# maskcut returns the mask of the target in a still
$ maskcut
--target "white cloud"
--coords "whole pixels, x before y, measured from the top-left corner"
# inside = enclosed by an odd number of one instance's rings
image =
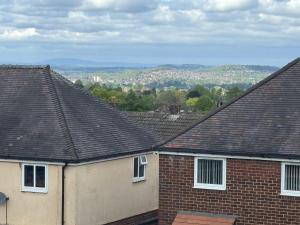
[[[157,4],[156,5],[156,1],[150,0],[83,0],[82,3],[82,8],[85,9],[91,10],[92,9],[108,9],[116,11],[134,12],[138,12],[147,11],[155,8]]]
[[[16,40],[22,40],[35,36],[39,35],[35,28],[18,29],[12,28],[7,28],[2,30],[4,31],[0,32],[0,39],[9,40],[7,41]]]
[[[198,21],[204,19],[205,15],[202,11],[198,10],[191,9],[193,10],[185,10],[181,11],[182,14],[192,22],[200,22]]]
[[[167,6],[162,6],[161,4],[153,13],[153,21],[159,23],[169,23],[175,21],[175,16],[173,11]]]
[[[107,31],[101,31],[90,33],[85,33],[70,31],[57,30],[53,32],[46,32],[42,34],[43,40],[47,40],[47,42],[58,43],[87,43],[94,44],[99,42],[106,43],[107,43],[108,40],[111,44],[112,43],[114,38],[119,38],[117,37],[121,34],[119,32]]]
[[[12,0],[14,7],[22,8],[26,6],[33,6],[41,8],[56,8],[54,9],[63,8],[73,8],[79,6],[82,2],[84,0]]]
[[[61,0],[33,0],[31,4],[20,4],[25,2],[29,3],[31,0],[14,0],[14,7],[10,7],[0,2],[0,38],[1,44],[6,40],[22,40],[39,42],[60,43],[101,44],[130,43],[171,43],[182,44],[248,42],[271,43],[270,38],[273,42],[288,43],[291,39],[300,38],[299,29],[300,19],[298,11],[300,0],[187,0],[78,0],[61,2]],[[296,34],[290,37],[293,30]]]
[[[263,11],[270,14],[287,16],[288,17],[296,17],[300,18],[300,10],[299,12],[300,4],[300,0],[287,0],[283,1],[275,0],[260,0],[260,4],[262,11]]]
[[[255,0],[204,0],[203,7],[205,10],[210,11],[221,11],[225,12],[226,11],[241,10],[245,10],[253,7],[257,5],[257,1]]]

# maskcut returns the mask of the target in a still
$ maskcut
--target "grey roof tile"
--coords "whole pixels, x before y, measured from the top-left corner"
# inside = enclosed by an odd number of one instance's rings
[[[183,112],[178,114],[174,115],[168,113],[158,112],[127,112],[128,117],[133,120],[136,121],[149,130],[153,131],[153,133],[157,135],[155,136],[159,137],[162,142],[164,142],[170,139],[184,130],[190,127],[200,120],[200,118],[204,118],[204,114],[200,113]]]

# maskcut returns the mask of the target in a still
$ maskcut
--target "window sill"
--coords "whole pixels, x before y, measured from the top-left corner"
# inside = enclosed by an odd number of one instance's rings
[[[146,180],[144,176],[143,178],[133,178],[133,183],[136,183],[141,182]]]
[[[39,193],[47,194],[48,192],[48,190],[47,189],[43,189],[31,188],[22,188],[21,192],[37,193]]]
[[[281,192],[280,195],[283,196],[298,197],[300,197],[300,191],[298,192],[297,192],[289,191],[291,192],[287,191],[283,191],[285,192]]]
[[[210,186],[206,185],[194,185],[193,187],[194,189],[198,189],[213,190],[217,190],[224,191],[226,190],[226,186],[208,185]]]

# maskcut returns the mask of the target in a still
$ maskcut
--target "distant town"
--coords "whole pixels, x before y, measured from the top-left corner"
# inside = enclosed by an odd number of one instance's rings
[[[92,95],[107,103],[112,105],[123,111],[134,111],[143,112],[152,111],[176,114],[180,112],[198,112],[205,114],[214,108],[219,107],[240,95],[249,88],[272,73],[279,68],[269,66],[239,65],[208,66],[195,64],[175,65],[164,65],[151,67],[147,66],[117,67],[108,67],[86,66],[78,64],[82,66],[56,66],[55,70],[59,72],[78,86],[84,89]]]
[[[191,64],[185,65],[164,65],[152,67],[99,67],[95,66],[91,67],[85,66],[76,67],[64,66],[58,66],[54,67],[56,70],[69,79],[74,82],[79,79],[85,84],[97,82],[103,84],[114,87],[133,88],[146,88],[167,89],[173,87],[180,89],[189,89],[196,85],[202,85],[208,88],[219,86],[226,88],[231,87],[238,87],[244,90],[261,80],[278,69],[277,67],[267,66],[245,65],[232,65],[210,66]]]

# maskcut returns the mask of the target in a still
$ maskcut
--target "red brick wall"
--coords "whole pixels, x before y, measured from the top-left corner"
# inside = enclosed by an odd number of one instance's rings
[[[160,168],[160,186],[159,225],[170,225],[172,222],[178,210],[193,211],[228,214],[238,216],[237,225],[300,225],[300,197],[280,196],[280,178],[281,162],[227,159],[227,185],[225,191],[197,189],[193,188],[194,170],[194,158],[186,156],[178,156],[160,155],[160,160],[159,164]]]
[[[158,223],[158,212],[159,211],[155,210],[153,211],[152,211],[138,215],[120,220],[112,223],[106,224],[109,225],[157,225]]]

